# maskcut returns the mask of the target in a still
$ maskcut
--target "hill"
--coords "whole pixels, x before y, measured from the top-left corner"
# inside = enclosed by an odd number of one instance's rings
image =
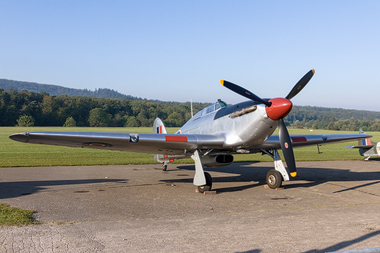
[[[17,120],[24,115],[32,116],[37,126],[56,126],[63,125],[66,119],[73,117],[79,127],[91,125],[89,118],[92,111],[103,114],[104,118],[103,126],[151,126],[156,117],[161,117],[166,125],[180,127],[190,118],[190,103],[168,102],[156,100],[148,100],[123,94],[110,89],[99,89],[92,91],[85,89],[73,89],[60,86],[0,79],[0,122],[0,126],[9,126],[17,124]],[[357,131],[361,128],[366,131],[380,131],[380,112],[305,106],[294,106],[292,111],[285,119],[285,125],[297,128],[307,128]],[[208,105],[207,103],[193,103],[193,110],[198,111]]]
[[[116,98],[132,100],[144,100],[141,98],[122,94],[114,90],[106,88],[100,88],[93,91],[86,89],[79,89],[69,88],[61,86],[48,84],[42,84],[31,82],[17,81],[4,79],[0,79],[0,88],[5,90],[14,89],[18,91],[25,90],[30,91],[35,93],[46,92],[50,94],[48,95],[56,96],[65,94],[69,96],[83,96],[88,97],[111,98]]]

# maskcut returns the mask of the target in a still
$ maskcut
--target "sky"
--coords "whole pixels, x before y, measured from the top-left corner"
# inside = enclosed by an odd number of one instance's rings
[[[222,86],[218,80],[224,79],[244,87],[262,98],[285,97],[301,77],[311,69],[315,69],[315,74],[309,83],[292,101],[295,105],[329,107],[363,110],[380,111],[379,86],[378,76],[380,65],[380,1],[351,1],[347,0],[305,1],[206,0],[172,1],[161,0],[117,1],[56,1],[0,0],[0,78],[57,85],[71,88],[86,89],[109,88],[124,94],[150,99],[185,102],[191,100],[195,102],[214,102],[219,98],[231,104],[247,100]]]

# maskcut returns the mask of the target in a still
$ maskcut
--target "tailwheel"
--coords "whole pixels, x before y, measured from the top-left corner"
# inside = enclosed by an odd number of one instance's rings
[[[208,172],[204,172],[204,173],[206,180],[206,185],[200,186],[198,186],[198,190],[200,193],[204,193],[206,191],[210,191],[212,187],[212,179],[211,175]]]
[[[163,171],[167,171],[167,167],[168,165],[167,164],[163,164],[162,169]]]
[[[283,179],[281,173],[276,170],[273,169],[269,171],[268,172],[266,176],[266,181],[269,187],[269,188],[273,189],[280,188],[282,184]]]

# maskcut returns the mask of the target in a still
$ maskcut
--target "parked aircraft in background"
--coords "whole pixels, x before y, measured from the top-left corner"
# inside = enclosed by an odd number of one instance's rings
[[[347,148],[352,148],[350,149],[358,148],[361,156],[364,156],[366,161],[370,159],[372,157],[379,157],[380,155],[380,142],[372,142],[370,138],[366,138],[358,141],[358,145],[354,146],[347,146]],[[363,134],[363,132],[364,131],[360,130],[359,134]]]
[[[292,108],[291,99],[299,93],[306,85],[315,73],[312,69],[302,77],[285,98],[262,99],[251,92],[237,85],[221,79],[221,84],[227,88],[251,100],[229,106],[220,100],[200,111],[174,134],[167,134],[163,122],[157,118],[154,123],[152,134],[142,133],[49,132],[29,132],[10,135],[11,140],[30,143],[116,150],[154,154],[154,158],[162,164],[165,171],[167,164],[178,159],[191,157],[195,163],[195,173],[193,182],[201,192],[212,190],[212,180],[210,174],[204,171],[204,167],[225,166],[233,163],[233,154],[250,153],[260,153],[267,154],[273,158],[275,168],[267,173],[266,180],[270,188],[279,188],[282,183],[297,175],[293,147],[297,147],[368,138],[372,136],[366,134],[306,135],[290,136],[285,125],[283,118],[289,114]],[[281,148],[288,168],[285,168],[277,150]],[[279,135],[272,135],[277,126],[279,130]]]

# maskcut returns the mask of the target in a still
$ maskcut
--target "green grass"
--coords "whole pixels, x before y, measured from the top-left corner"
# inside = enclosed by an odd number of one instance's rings
[[[34,221],[33,216],[34,211],[28,210],[23,210],[16,208],[11,207],[7,205],[3,204],[0,203],[0,227],[3,226],[18,226],[25,225],[38,224],[38,223]]]
[[[80,131],[113,132],[130,132],[149,133],[153,130],[150,128],[102,128],[78,127],[74,128],[54,127],[0,127],[0,160],[0,167],[15,167],[48,166],[107,165],[142,164],[156,163],[151,154],[136,153],[82,148],[75,148],[32,144],[16,142],[9,139],[10,134],[31,131]],[[359,160],[363,159],[356,150],[347,149],[345,146],[352,145],[356,145],[357,141],[350,142],[324,145],[320,147],[322,154],[318,154],[317,147],[315,146],[294,149],[295,156],[297,161],[349,160]],[[342,131],[315,130],[312,132],[305,129],[289,129],[290,134],[350,134],[358,132]],[[273,161],[269,156],[258,154],[250,154],[246,155],[235,155],[235,161],[239,162],[260,161]],[[380,141],[380,132],[367,132],[375,136],[371,140],[376,141]],[[176,163],[193,163],[192,159],[176,160]],[[174,133],[178,128],[167,128],[169,133]]]

